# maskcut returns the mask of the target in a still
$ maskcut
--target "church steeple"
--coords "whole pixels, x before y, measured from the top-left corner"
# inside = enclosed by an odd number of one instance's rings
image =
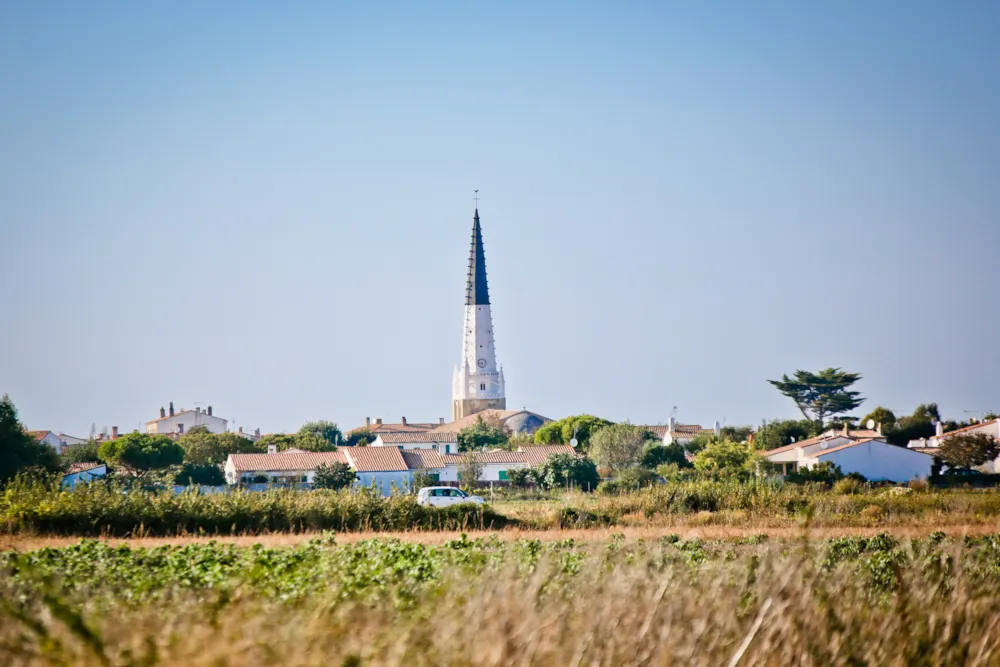
[[[485,260],[485,255],[478,209],[476,208],[474,216],[467,279],[467,284],[465,305],[490,305]]]
[[[490,301],[487,281],[484,246],[481,225],[477,206],[474,215],[467,276],[462,359],[460,364],[455,370],[453,381],[453,421],[489,409],[506,409],[505,384],[502,371],[498,366],[496,359]]]

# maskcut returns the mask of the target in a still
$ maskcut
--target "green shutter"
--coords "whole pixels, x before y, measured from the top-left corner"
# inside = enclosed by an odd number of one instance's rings
[[[508,475],[507,470],[503,470],[499,471],[499,480],[501,481],[505,481],[509,479]]]
[[[429,476],[434,482],[436,482],[440,481],[439,477],[440,477],[439,473],[430,473]]]

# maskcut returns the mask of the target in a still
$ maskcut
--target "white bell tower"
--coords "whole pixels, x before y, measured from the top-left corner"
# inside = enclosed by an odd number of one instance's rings
[[[474,216],[466,291],[462,357],[460,365],[454,371],[452,421],[489,409],[506,409],[505,386],[502,367],[498,366],[495,353],[493,329],[486,272],[485,257],[479,214],[477,207]]]

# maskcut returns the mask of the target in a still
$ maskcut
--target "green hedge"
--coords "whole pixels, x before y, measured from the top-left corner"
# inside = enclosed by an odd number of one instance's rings
[[[0,501],[0,523],[6,532],[92,536],[166,535],[189,534],[253,534],[267,532],[397,530],[421,529],[425,530],[498,529],[511,524],[510,520],[486,506],[460,505],[443,508],[428,508],[418,505],[414,496],[393,496],[386,498],[369,489],[356,492],[319,490],[308,491],[276,490],[261,492],[236,491],[223,494],[198,494],[192,491],[182,493],[129,489],[113,484],[82,485],[73,490],[61,490],[56,482],[20,479],[7,486]]]

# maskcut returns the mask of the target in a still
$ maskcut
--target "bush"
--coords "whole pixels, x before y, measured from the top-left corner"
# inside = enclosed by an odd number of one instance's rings
[[[428,508],[418,505],[414,495],[396,495],[386,498],[371,490],[347,491],[278,489],[261,492],[235,491],[223,494],[205,494],[129,489],[117,484],[81,485],[70,491],[61,491],[58,477],[42,480],[18,477],[8,486],[0,497],[0,523],[9,532],[89,536],[128,536],[141,532],[150,535],[173,535],[189,533],[226,534],[255,534],[269,532],[337,531],[438,529],[449,530],[504,528],[514,522],[488,507],[469,503],[442,508]]]
[[[225,484],[226,482],[223,472],[219,466],[210,464],[205,465],[190,463],[185,463],[177,474],[174,479],[174,484],[181,485],[193,485],[220,486]]]
[[[329,489],[336,490],[349,488],[357,479],[356,473],[347,464],[339,462],[335,462],[330,465],[322,464],[316,469],[313,481],[313,487],[319,489]]]
[[[531,468],[511,468],[507,470],[508,478],[512,486],[519,488],[525,488],[534,482],[534,470]]]
[[[641,467],[653,470],[657,469],[660,465],[669,464],[673,464],[680,468],[687,468],[691,467],[691,463],[686,459],[684,447],[676,443],[668,445],[657,445],[647,446],[644,452],[640,462]]]
[[[851,495],[859,492],[863,483],[853,477],[847,477],[837,480],[833,485],[833,492],[843,495]]]
[[[549,489],[561,486],[573,486],[586,491],[592,491],[596,489],[599,482],[599,478],[595,464],[588,459],[569,454],[559,454],[550,456],[534,470],[533,476],[537,484],[543,488]]]
[[[601,482],[597,491],[603,495],[616,495],[625,492],[638,490],[652,485],[656,483],[658,479],[657,473],[651,470],[643,468],[630,468],[622,471],[615,479]]]
[[[835,482],[844,478],[844,475],[838,465],[828,462],[823,462],[811,468],[801,468],[784,476],[785,481],[789,483],[795,484],[818,483],[826,485],[831,485]]]

